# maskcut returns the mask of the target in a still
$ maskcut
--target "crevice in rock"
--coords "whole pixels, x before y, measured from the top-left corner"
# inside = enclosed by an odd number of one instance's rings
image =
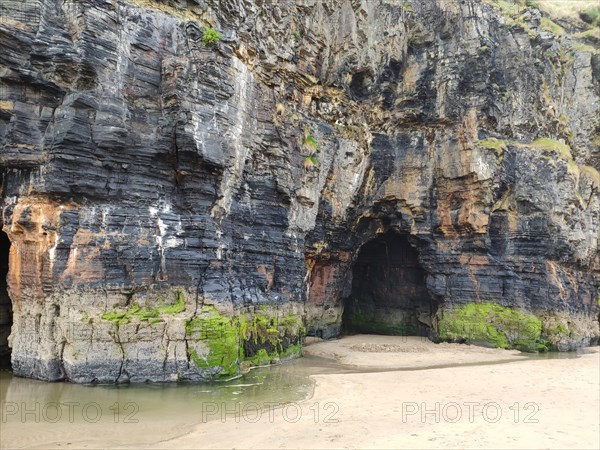
[[[205,277],[209,267],[209,265],[207,262],[201,272],[196,286],[195,301],[195,307],[193,315],[191,318],[192,319],[196,317],[198,313],[198,308],[202,309],[204,305],[204,290],[203,288],[205,284]]]
[[[116,328],[116,332],[113,337],[121,352],[122,356],[118,373],[117,377],[115,379],[115,383],[123,382],[128,380],[122,380],[123,375],[128,373],[124,370],[125,362],[125,351],[123,345],[123,343],[121,342],[119,326],[117,323]]]
[[[11,350],[8,344],[8,338],[10,334],[13,321],[12,303],[8,293],[7,278],[9,267],[9,255],[11,243],[6,233],[0,230],[0,368],[9,368],[11,364]]]

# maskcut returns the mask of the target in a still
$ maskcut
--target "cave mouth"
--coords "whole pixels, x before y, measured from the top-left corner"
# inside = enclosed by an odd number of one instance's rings
[[[12,321],[12,306],[10,298],[8,294],[7,281],[7,276],[9,268],[9,255],[11,243],[6,233],[0,230],[0,369],[10,368],[11,364],[11,350],[8,344],[8,338],[11,331]]]
[[[434,305],[426,287],[426,273],[418,261],[418,252],[409,242],[406,235],[390,231],[364,244],[361,248],[353,269],[352,294],[345,299],[342,320],[343,331],[350,334],[361,333],[392,335],[408,335],[429,336],[432,316],[435,312]]]

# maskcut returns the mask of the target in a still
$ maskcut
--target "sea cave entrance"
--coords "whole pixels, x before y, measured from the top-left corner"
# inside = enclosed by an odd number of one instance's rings
[[[0,368],[9,368],[11,363],[11,356],[10,349],[8,345],[8,337],[11,331],[12,321],[12,307],[10,298],[8,294],[7,283],[7,276],[9,268],[9,262],[10,240],[5,232],[0,231]]]
[[[351,294],[344,302],[344,311],[342,321],[343,330],[347,333],[369,333],[391,335],[414,335],[429,336],[432,317],[435,312],[433,302],[426,288],[426,273],[418,261],[418,251],[410,244],[406,235],[391,231],[363,244],[353,268],[352,289]]]

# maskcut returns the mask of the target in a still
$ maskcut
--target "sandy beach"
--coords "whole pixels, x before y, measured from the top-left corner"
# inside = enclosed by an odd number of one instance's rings
[[[21,401],[57,402],[76,401],[99,405],[104,413],[100,421],[79,419],[70,424],[65,415],[61,421],[42,420],[54,410],[41,411],[41,421],[30,414],[24,422],[17,413],[2,418],[0,440],[1,448],[278,448],[289,449],[314,448],[562,448],[600,449],[600,347],[591,347],[576,354],[529,355],[518,352],[455,344],[435,344],[425,339],[414,337],[357,335],[329,341],[310,338],[304,349],[305,358],[250,374],[268,374],[269,378],[243,377],[227,387],[218,385],[93,387],[76,386],[63,383],[51,384],[15,378],[3,385],[5,405],[22,406]],[[132,402],[141,407],[134,422],[126,420],[126,410],[116,417],[111,407],[116,401],[122,406]],[[238,396],[243,390],[284,391],[283,395]],[[273,399],[281,398],[300,386],[295,399],[283,405]],[[218,399],[228,398],[227,406]]]
[[[239,419],[230,414],[199,425],[190,434],[159,444],[160,448],[497,448],[600,448],[599,412],[600,404],[600,355],[598,347],[586,349],[586,353],[575,359],[529,359],[516,352],[453,344],[436,345],[420,338],[358,335],[335,341],[308,344],[304,353],[332,358],[341,362],[372,369],[377,366],[388,370],[383,372],[316,375],[316,387],[313,397],[289,407],[276,409]],[[462,367],[444,367],[418,370],[390,371],[395,368],[413,368],[447,364],[467,364]]]

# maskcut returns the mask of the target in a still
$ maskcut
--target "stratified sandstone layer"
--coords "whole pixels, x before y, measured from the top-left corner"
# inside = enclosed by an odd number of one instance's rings
[[[0,6],[0,143],[2,226],[11,241],[8,282],[12,308],[12,366],[17,375],[88,382],[200,379],[231,376],[247,366],[297,354],[304,333],[333,337],[342,330],[344,306],[361,301],[362,291],[353,274],[380,283],[354,267],[364,243],[399,238],[407,253],[388,273],[407,279],[406,291],[422,300],[416,305],[392,302],[397,280],[382,275],[386,301],[365,300],[349,322],[377,326],[380,318],[394,318],[383,327],[424,326],[434,338],[478,341],[495,319],[492,343],[520,347],[520,323],[534,329],[529,344],[565,350],[597,341],[600,274],[599,126],[600,60],[597,50],[549,32],[538,10],[526,7],[511,15],[483,1],[201,1],[4,0]],[[217,45],[203,45],[202,36],[209,26],[223,34]],[[501,323],[515,311],[515,323]],[[465,320],[478,330],[464,331]]]

